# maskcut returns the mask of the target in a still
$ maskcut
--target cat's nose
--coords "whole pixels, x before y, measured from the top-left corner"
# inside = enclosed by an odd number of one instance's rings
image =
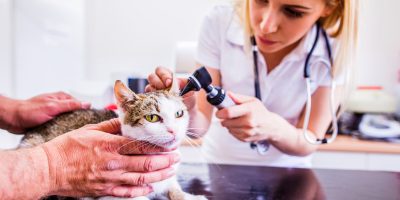
[[[167,130],[170,134],[175,135],[176,135],[176,131],[175,133],[174,129],[170,128],[167,128]]]

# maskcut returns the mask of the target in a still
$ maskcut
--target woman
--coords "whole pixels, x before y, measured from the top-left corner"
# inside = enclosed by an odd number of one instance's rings
[[[237,105],[217,111],[215,115],[222,122],[213,124],[204,141],[203,147],[206,157],[210,162],[255,165],[302,167],[310,167],[311,154],[318,148],[304,139],[303,130],[304,110],[307,98],[307,91],[303,73],[306,60],[317,38],[320,38],[309,59],[312,101],[310,119],[307,132],[317,138],[323,138],[332,119],[330,112],[330,94],[332,77],[342,86],[344,82],[343,76],[351,69],[349,63],[356,38],[356,11],[357,1],[349,0],[240,0],[233,6],[218,6],[211,11],[204,21],[198,44],[197,60],[200,66],[205,66],[213,78],[213,85],[222,86]],[[192,122],[190,131],[200,135],[207,131],[213,115],[213,107],[205,101],[205,93],[187,95],[185,100],[190,111]],[[172,74],[164,68],[158,68],[155,74],[150,74],[148,90],[165,88],[170,85]],[[249,147],[250,142],[266,141],[272,146],[263,156]],[[252,56],[251,45],[251,38],[254,38],[258,51],[256,56]],[[260,85],[260,99],[255,97],[255,82],[258,78]],[[324,41],[323,31],[317,31],[319,26],[330,34]],[[255,76],[254,66],[258,66],[259,76]],[[333,50],[332,60],[329,54],[330,46]],[[338,108],[338,101],[334,106]]]

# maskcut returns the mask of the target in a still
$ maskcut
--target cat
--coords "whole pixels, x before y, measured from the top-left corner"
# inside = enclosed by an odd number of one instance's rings
[[[114,87],[114,93],[118,108],[118,117],[121,123],[121,135],[136,140],[145,141],[155,145],[170,149],[176,148],[184,138],[189,124],[189,118],[187,108],[179,95],[179,88],[177,81],[173,81],[172,85],[169,89],[141,94],[136,94],[124,85],[121,81],[117,80]],[[21,148],[34,146],[50,140],[64,133],[81,127],[87,124],[96,123],[117,117],[117,114],[112,111],[88,109],[90,110],[80,110],[62,114],[56,117],[52,120],[27,132],[20,144]],[[163,181],[151,184],[153,192],[147,196],[132,198],[100,197],[96,199],[102,200],[121,199],[142,200],[156,198],[166,198],[172,200],[207,200],[206,196],[188,194],[184,192],[178,183],[176,175]],[[82,199],[88,200],[93,198],[87,197]],[[176,168],[178,164],[174,166]]]
[[[96,124],[113,118],[117,118],[118,116],[114,111],[110,110],[101,110],[89,109],[87,110],[78,110],[61,114],[51,120],[24,133],[24,136],[21,140],[18,148],[24,148],[33,147],[43,143],[51,140],[58,136],[68,132],[82,127],[88,124]]]

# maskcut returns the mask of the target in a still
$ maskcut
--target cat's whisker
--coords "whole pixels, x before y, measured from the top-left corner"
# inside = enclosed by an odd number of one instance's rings
[[[145,146],[149,146],[149,144],[151,144],[155,146],[149,139],[154,137],[152,136],[142,136],[144,137],[139,137],[135,140],[133,140],[127,143],[122,145],[122,146],[118,148],[118,152],[120,150],[124,147],[130,144],[134,143],[139,142],[139,145],[138,143],[137,148],[140,148]],[[146,142],[150,142],[151,143],[146,143]],[[143,142],[140,142],[141,141]]]
[[[197,127],[188,127],[188,129],[205,129],[207,128]]]
[[[203,134],[194,133],[194,132],[187,131],[186,134],[186,135],[191,136],[193,136],[197,138],[200,138]]]
[[[195,143],[192,138],[187,137],[183,138],[186,140],[188,144],[192,146],[194,149],[195,147],[195,151],[199,151],[198,152],[200,155],[201,156],[205,159],[206,159],[205,153],[199,148],[202,148],[198,146],[200,145],[195,144]],[[219,164],[214,164],[217,168],[217,170],[222,171],[221,166],[220,168]],[[208,163],[207,159],[206,162]]]
[[[190,145],[193,147],[198,147],[198,145],[195,145],[191,138],[189,137],[185,137],[185,139],[188,143]],[[199,150],[200,152],[202,151],[200,150]]]
[[[188,130],[209,130],[206,128],[188,128]]]
[[[131,141],[127,143],[122,145],[122,146],[118,148],[118,152],[124,147],[137,141]]]

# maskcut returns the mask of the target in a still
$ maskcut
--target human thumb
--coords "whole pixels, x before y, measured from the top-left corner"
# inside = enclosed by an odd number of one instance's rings
[[[235,93],[228,91],[227,93],[229,97],[233,100],[234,103],[239,105],[250,101],[254,99],[254,97],[243,95]]]

